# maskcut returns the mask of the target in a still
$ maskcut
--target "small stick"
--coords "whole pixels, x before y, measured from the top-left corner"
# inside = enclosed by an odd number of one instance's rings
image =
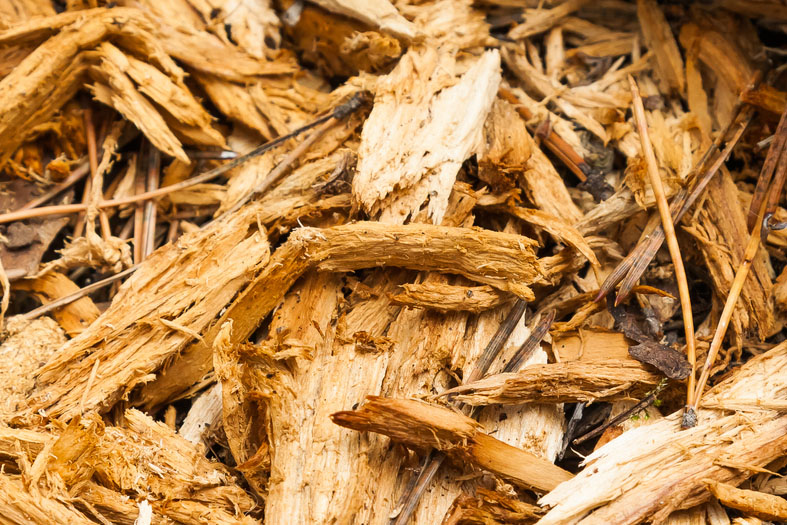
[[[687,392],[687,405],[692,405],[694,388],[694,371],[696,359],[696,354],[693,319],[688,284],[670,210],[659,173],[657,163],[648,134],[648,129],[643,104],[638,87],[633,77],[629,75],[628,78],[632,94],[633,112],[640,138],[643,152],[647,166],[671,257],[675,270],[684,322],[685,335],[687,343],[687,358],[692,368],[688,379]]]
[[[155,235],[157,207],[154,201],[149,200],[145,204],[144,218],[143,223],[146,231],[144,244],[142,254],[143,259],[148,257],[155,247]],[[149,155],[146,186],[147,192],[158,190],[160,165],[160,152],[155,148],[151,147]]]
[[[18,209],[17,211],[21,211],[35,208],[46,202],[85,177],[89,173],[90,167],[89,162],[83,162],[75,169],[71,173],[67,178],[50,189],[39,197],[30,201],[26,204]]]
[[[144,224],[144,209],[141,202],[136,205],[134,212],[133,243],[133,258],[134,264],[140,264],[144,257],[144,250],[146,231]],[[145,192],[145,172],[141,160],[147,157],[146,153],[149,153],[149,142],[143,138],[138,158],[140,161],[136,167],[134,190],[135,194],[140,194]]]
[[[573,445],[579,445],[603,433],[608,428],[616,425],[630,417],[632,415],[644,409],[653,404],[656,400],[658,395],[665,389],[668,384],[668,378],[662,378],[658,385],[644,398],[634,406],[591,431],[571,441]]]
[[[119,273],[106,278],[102,280],[84,287],[77,291],[61,298],[48,304],[21,315],[25,320],[31,320],[43,315],[63,306],[70,304],[78,299],[106,286],[133,273],[138,268],[138,264]]]
[[[89,164],[91,177],[89,177],[85,185],[83,197],[83,204],[85,204],[87,210],[87,202],[91,193],[92,179],[96,174],[98,166],[97,152],[96,133],[92,113],[89,102],[86,105],[83,115],[87,144]],[[81,213],[78,218],[73,234],[74,238],[82,236],[85,227],[86,213]]]
[[[184,189],[209,181],[281,144],[286,141],[332,118],[339,120],[356,111],[362,104],[362,98],[357,94],[348,101],[339,106],[330,113],[288,134],[268,142],[243,155],[239,156],[225,164],[193,178],[153,191],[118,199],[108,200],[98,203],[98,208],[108,208],[132,204],[162,197],[170,193]],[[0,224],[32,218],[55,215],[61,215],[81,212],[87,210],[87,203],[44,207],[29,210],[20,210],[0,215]]]

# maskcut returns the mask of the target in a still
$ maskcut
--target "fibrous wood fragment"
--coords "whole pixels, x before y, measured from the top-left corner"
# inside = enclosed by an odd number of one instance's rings
[[[524,486],[542,490],[550,490],[558,484],[571,478],[570,474],[549,462],[531,454],[506,444],[486,434],[479,423],[461,414],[443,407],[413,400],[392,399],[372,397],[360,408],[354,411],[339,412],[330,416],[335,423],[355,430],[381,433],[414,448],[435,448],[445,452],[460,461],[468,461],[480,467],[491,471]]]
[[[492,375],[473,383],[469,383],[444,392],[457,400],[470,405],[537,403],[554,403],[637,398],[658,383],[659,379],[658,375],[646,369],[639,363],[633,360],[587,360],[535,365],[528,366],[518,373],[509,373]]]
[[[414,216],[427,201],[428,215],[433,223],[439,224],[445,212],[449,195],[462,162],[481,147],[483,124],[490,110],[500,82],[500,59],[497,50],[484,53],[471,68],[458,79],[451,74],[455,59],[450,52],[429,47],[414,47],[404,55],[392,73],[378,81],[374,107],[364,125],[359,152],[358,172],[353,180],[353,195],[359,206],[369,213],[379,215],[382,222],[401,223]]]
[[[251,206],[224,222],[202,231],[181,237],[178,242],[154,253],[123,286],[110,307],[90,328],[72,340],[38,372],[35,405],[70,417],[82,411],[100,406],[106,408],[136,385],[150,381],[153,373],[169,358],[175,355],[190,342],[200,337],[200,333],[253,275],[254,270],[268,262],[268,241],[257,229],[256,208]],[[95,365],[102,380],[90,385],[88,380]],[[211,293],[205,293],[205,283],[210,283]],[[238,255],[228,259],[226,254],[231,252]]]
[[[466,286],[448,285],[440,283],[421,283],[419,284],[405,284],[401,286],[402,292],[391,295],[391,301],[395,304],[411,307],[425,308],[440,311],[458,311],[479,312],[493,308],[507,301],[508,297],[490,286]]]
[[[205,343],[211,344],[223,323],[231,318],[234,322],[232,337],[233,344],[245,340],[280,301],[298,278],[311,269],[334,272],[343,272],[376,267],[396,267],[459,274],[473,281],[486,284],[524,298],[532,297],[530,285],[543,278],[543,271],[533,252],[535,242],[523,236],[483,230],[422,225],[391,226],[376,222],[359,222],[331,228],[304,228],[294,231],[289,238],[273,255],[270,262],[205,335]],[[155,390],[145,392],[146,404],[184,390],[196,382],[212,369],[212,355],[206,344],[198,343],[187,350],[166,370]]]

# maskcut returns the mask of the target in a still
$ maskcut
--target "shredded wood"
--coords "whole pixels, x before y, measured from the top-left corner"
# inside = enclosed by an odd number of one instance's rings
[[[725,524],[787,520],[782,497],[787,493],[787,342],[787,200],[787,84],[785,80],[787,9],[779,0],[719,0],[712,2],[546,0],[0,0],[0,444],[0,524],[347,524],[351,525],[612,523]],[[665,216],[672,215],[669,249],[681,255],[680,287],[663,238]],[[691,362],[706,363],[699,394],[692,386]]]

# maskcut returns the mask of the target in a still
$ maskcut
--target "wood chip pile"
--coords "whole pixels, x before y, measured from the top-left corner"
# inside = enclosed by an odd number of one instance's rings
[[[0,524],[591,524],[751,524],[787,519],[787,227],[784,185],[787,175],[787,4],[782,0],[681,2],[643,0],[0,0],[0,321]]]

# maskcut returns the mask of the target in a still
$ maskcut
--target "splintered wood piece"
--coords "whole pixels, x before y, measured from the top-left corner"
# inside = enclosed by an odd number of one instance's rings
[[[399,13],[396,8],[387,0],[314,0],[316,4],[328,10],[360,21],[372,27],[378,28],[382,31],[407,41],[414,39],[418,33],[416,27]]]
[[[431,283],[411,284],[401,285],[402,292],[389,295],[392,303],[404,306],[430,309],[444,312],[453,311],[464,311],[478,313],[499,306],[508,300],[509,296],[488,285],[480,286],[468,286],[450,285],[439,283]]]
[[[60,525],[96,525],[94,521],[78,510],[71,504],[65,502],[60,498],[33,493],[25,488],[22,479],[4,474],[0,474],[0,513],[4,522],[10,524],[33,523],[48,523]]]
[[[485,433],[482,426],[474,420],[447,408],[418,401],[377,397],[369,397],[366,403],[357,410],[340,412],[331,415],[332,421],[338,425],[360,431],[369,431],[384,434],[396,441],[417,449],[434,448],[445,452],[457,461],[468,462],[502,476],[524,487],[540,490],[551,490],[561,483],[572,478],[571,474],[546,460],[500,441]]]
[[[750,515],[768,521],[782,521],[787,520],[787,501],[782,497],[757,491],[740,489],[732,485],[711,480],[707,480],[708,489],[725,506],[742,511],[746,515]]]
[[[182,353],[162,374],[154,389],[146,389],[142,402],[147,406],[154,406],[191,386],[212,369],[212,355],[209,347],[224,322],[230,319],[234,321],[232,343],[244,341],[276,306],[299,277],[311,269],[334,272],[343,272],[376,267],[396,267],[459,274],[473,281],[489,285],[527,300],[533,297],[530,285],[544,278],[544,271],[534,252],[536,242],[524,236],[484,230],[416,224],[397,226],[374,222],[358,222],[331,228],[302,228],[294,231],[283,245],[278,248],[265,268],[228,308],[220,319],[205,333],[204,342],[197,343]]]
[[[584,402],[597,400],[634,399],[640,397],[658,383],[660,378],[635,360],[604,360],[598,359],[545,364],[533,364],[516,373],[501,373],[448,390],[442,394],[472,406],[500,404]]]
[[[149,375],[193,340],[200,338],[199,334],[232,299],[253,274],[268,261],[269,247],[267,240],[257,229],[257,206],[250,206],[226,221],[182,237],[173,245],[168,245],[152,254],[119,291],[108,310],[88,329],[70,341],[37,373],[38,408],[51,407],[54,413],[63,414],[69,418],[82,411],[100,406],[104,411],[134,386],[152,379]],[[94,366],[99,366],[98,373],[102,379],[91,386],[88,380]],[[243,253],[243,257],[227,257],[228,253]]]
[[[664,14],[655,0],[637,0],[637,14],[646,47],[654,51],[659,82],[663,92],[667,93],[674,92],[682,95],[685,91],[685,84],[683,60],[672,32]]]
[[[787,418],[783,412],[761,409],[742,412],[727,410],[700,410],[697,427],[681,430],[682,409],[648,426],[630,430],[605,445],[586,458],[585,467],[577,476],[542,498],[540,504],[552,507],[538,525],[565,523],[596,524],[615,522],[636,523],[648,518],[656,521],[666,518],[673,510],[692,507],[705,501],[710,497],[704,479],[738,484],[787,450]],[[727,400],[751,397],[751,391],[760,399],[784,400],[787,384],[787,344],[782,344],[750,360],[733,375],[706,394],[705,401],[722,405]],[[645,480],[642,472],[649,472]]]
[[[533,10],[527,13],[524,23],[516,26],[510,31],[508,36],[513,39],[517,39],[526,38],[548,30],[555,25],[562,19],[589,3],[589,0],[568,0],[551,9],[545,9]]]
[[[455,499],[443,520],[443,525],[482,524],[488,525],[517,524],[529,523],[544,513],[541,508],[499,492],[478,488],[474,497],[464,493]]]
[[[402,223],[416,215],[423,204],[428,201],[428,215],[434,225],[440,223],[447,207],[449,196],[462,162],[481,149],[484,122],[491,109],[501,79],[500,58],[497,50],[487,51],[458,79],[449,73],[454,67],[454,56],[446,51],[427,47],[413,47],[405,54],[391,73],[378,81],[374,106],[363,127],[357,172],[353,179],[353,199],[367,213],[378,215],[381,222]],[[401,97],[402,92],[410,93],[408,97]]]

